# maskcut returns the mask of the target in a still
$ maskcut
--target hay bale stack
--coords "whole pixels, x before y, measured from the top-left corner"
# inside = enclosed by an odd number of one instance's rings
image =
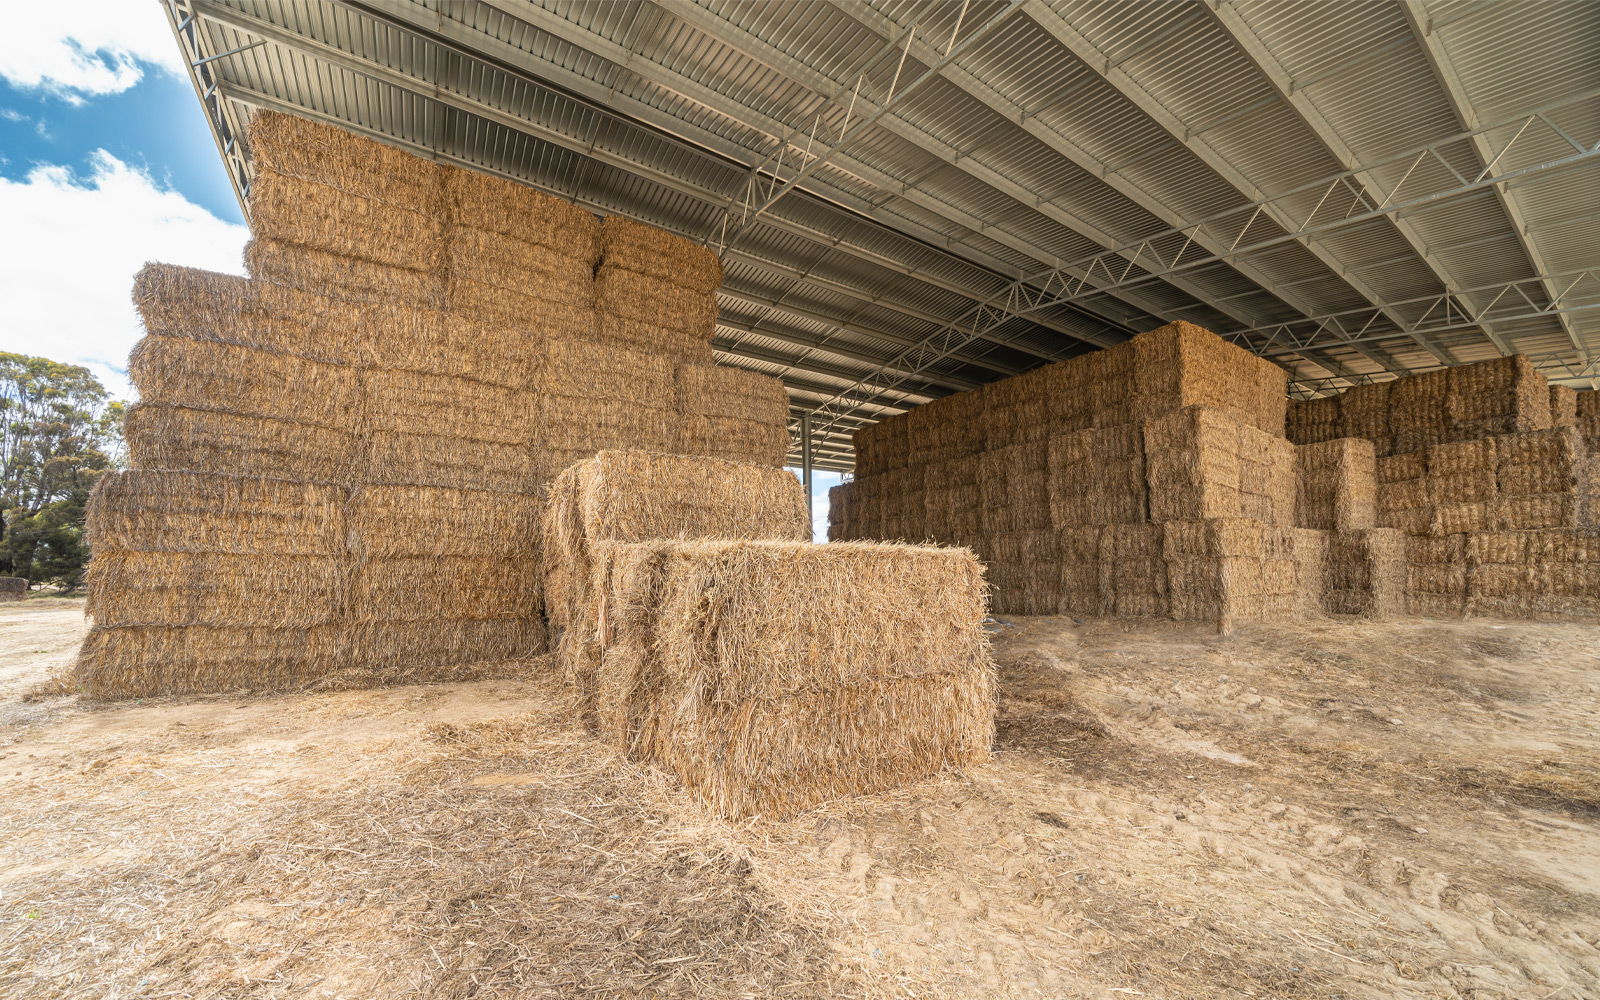
[[[1057,613],[1061,598],[1060,590],[1062,570],[1057,532],[1050,529],[1022,531],[1011,531],[987,536],[985,553],[989,571],[992,605],[996,614],[1051,615]]]
[[[1286,437],[1297,446],[1320,443],[1342,437],[1341,408],[1341,396],[1337,394],[1309,399],[1293,399],[1288,402],[1286,418]]]
[[[1443,369],[1395,380],[1390,392],[1389,426],[1395,453],[1416,452],[1449,440],[1449,419],[1446,407],[1450,385],[1449,369]]]
[[[554,628],[565,628],[577,620],[589,603],[593,545],[602,542],[640,542],[653,539],[810,539],[812,530],[800,481],[787,470],[711,459],[608,449],[563,471],[551,485],[542,525],[547,614]],[[855,481],[851,492],[859,491],[863,482]]]
[[[1376,462],[1376,517],[1378,526],[1398,529],[1410,535],[1426,534],[1432,529],[1433,510],[1428,501],[1426,451],[1380,457]]]
[[[1324,596],[1324,607],[1331,613],[1360,615],[1371,618],[1392,617],[1405,611],[1406,555],[1403,535],[1395,529],[1374,528],[1354,531],[1330,532],[1326,562],[1327,586]]]
[[[1266,434],[1222,410],[1197,405],[1170,413],[1144,424],[1144,450],[1146,457],[1150,520],[1180,521],[1242,516],[1273,524],[1293,525],[1296,487],[1295,449],[1286,439]]]
[[[1549,386],[1549,404],[1551,412],[1551,428],[1558,428],[1576,427],[1578,422],[1577,405],[1578,394],[1577,390],[1569,386],[1554,384]]]
[[[1386,456],[1394,452],[1394,442],[1389,420],[1390,395],[1394,382],[1386,381],[1352,386],[1338,396],[1339,436],[1347,438],[1362,438],[1371,442],[1376,456]]]
[[[1057,530],[1094,525],[1143,523],[1146,519],[1148,499],[1145,466],[1145,435],[1134,425],[1116,424],[1057,435],[1049,439],[1047,466],[1052,524]]]
[[[1327,555],[1332,532],[1315,529],[1294,528],[1290,535],[1291,559],[1294,575],[1294,588],[1291,614],[1298,618],[1324,612],[1324,596],[1328,588]]]
[[[1295,448],[1299,479],[1296,524],[1305,528],[1348,531],[1376,527],[1376,460],[1372,441],[1357,437],[1348,437]]]
[[[1548,429],[1552,426],[1548,382],[1527,357],[1521,354],[1448,369],[1449,383],[1447,405],[1450,441]]]
[[[774,466],[784,465],[790,445],[788,430],[789,403],[786,389],[780,379],[736,368],[695,364],[676,366],[674,399],[679,418],[679,432],[672,450],[687,455],[700,455]]]
[[[1485,530],[1492,527],[1498,486],[1495,438],[1486,438],[1432,446],[1427,451],[1427,497],[1434,514],[1431,530],[1435,535]]]
[[[1593,514],[1590,499],[1592,462],[1584,441],[1575,426],[1501,436],[1494,439],[1498,503],[1494,507],[1493,526],[1499,530],[1575,529],[1592,523]]]
[[[1508,617],[1526,617],[1533,609],[1532,600],[1538,549],[1530,544],[1532,533],[1511,531],[1505,532],[1486,531],[1467,533],[1465,541],[1467,576],[1466,610],[1468,614]]]
[[[709,343],[714,334],[718,308],[715,293],[723,278],[723,266],[713,251],[667,232],[613,215],[600,225],[598,235],[599,265],[594,281],[598,339],[605,343],[644,345],[690,362],[709,363]]]
[[[365,468],[365,451],[354,433],[288,421],[142,403],[126,409],[123,432],[130,466],[141,469],[191,470],[230,475],[327,482],[348,482],[354,470]]]
[[[1207,406],[1229,413],[1240,421],[1275,437],[1285,436],[1287,374],[1282,368],[1195,325],[1179,321],[1139,335],[1128,342],[1133,356],[1134,422],[1142,422],[1188,406]]]
[[[1467,568],[1465,546],[1467,534],[1455,534],[1435,537],[1411,535],[1405,539],[1407,580],[1406,593],[1408,613],[1415,616],[1442,618],[1459,618],[1465,613],[1467,594]]]
[[[1162,525],[1163,554],[1169,587],[1169,615],[1178,620],[1211,622],[1228,631],[1235,622],[1283,620],[1319,608],[1322,585],[1323,540],[1315,531],[1306,536],[1292,527],[1267,524],[1249,518],[1223,518],[1183,522],[1168,522]]]
[[[1083,617],[1098,617],[1107,613],[1105,597],[1102,593],[1100,561],[1102,528],[1095,526],[1063,529],[1057,532],[1057,547],[1061,568],[1058,609],[1059,613]]]
[[[905,415],[898,415],[886,418],[876,423],[865,425],[853,431],[851,436],[856,458],[856,472],[858,476],[871,476],[896,468],[905,468],[909,452]]]
[[[834,797],[881,790],[986,760],[993,737],[994,683],[984,632],[983,571],[971,554],[960,550],[854,543],[821,546],[797,542],[678,542],[606,546],[600,555],[606,586],[596,615],[598,655],[591,689],[601,736],[635,759],[651,761],[674,773],[722,816],[786,816]]]
[[[1163,524],[1109,524],[1101,530],[1099,553],[1101,607],[1107,615],[1164,618],[1170,611],[1168,579],[1163,546]]]
[[[0,602],[19,602],[25,599],[29,584],[27,578],[6,576],[0,578]]]
[[[1576,426],[1585,439],[1586,445],[1592,453],[1600,454],[1600,393],[1593,390],[1577,391],[1575,403]]]
[[[1555,530],[1528,532],[1528,557],[1532,576],[1530,604],[1533,615],[1552,615],[1590,619],[1600,618],[1600,537],[1590,531],[1578,532]]]

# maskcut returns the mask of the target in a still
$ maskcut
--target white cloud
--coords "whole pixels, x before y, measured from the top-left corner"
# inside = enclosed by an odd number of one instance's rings
[[[128,351],[143,332],[130,296],[134,274],[149,260],[242,274],[241,254],[249,229],[220,219],[102,149],[92,154],[90,175],[82,179],[63,166],[45,165],[34,168],[22,182],[0,178],[0,218],[6,219],[5,239],[0,240],[0,303],[4,303],[5,321],[0,323],[0,350],[36,355],[91,367],[113,393],[127,399],[133,395],[125,374]]]
[[[0,76],[17,89],[44,89],[76,104],[88,96],[120,92],[137,85],[148,65],[181,75],[185,69],[164,12],[157,3],[128,0],[72,0],[61,3],[15,3],[5,5],[6,30],[0,33]]]

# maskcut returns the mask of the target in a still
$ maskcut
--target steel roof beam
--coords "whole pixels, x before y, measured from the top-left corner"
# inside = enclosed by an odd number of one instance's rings
[[[719,317],[717,321],[717,327],[739,334],[750,335],[775,340],[801,348],[807,353],[830,354],[858,362],[875,370],[884,369],[887,364],[885,360],[844,348],[809,340],[779,331],[772,330]],[[938,386],[940,390],[961,391],[974,389],[980,384],[961,380],[957,383],[924,373],[917,376],[924,390],[931,386]],[[733,344],[725,347],[718,343],[715,348],[733,353],[743,345]],[[792,365],[806,364],[805,354],[786,363]],[[944,394],[943,391],[920,392],[920,394],[936,397]]]
[[[972,73],[957,65],[946,71],[946,77],[984,105],[1108,186],[1169,226],[1180,228],[1187,224],[1181,214],[1144,189],[1124,179],[1109,166],[1054,129],[1027,115],[1013,100]],[[1020,195],[1040,213],[1110,250],[1127,243],[1120,240],[1042,198],[1039,194],[1016,185]],[[1261,319],[1231,305],[1230,297],[1216,296],[1180,274],[1163,279],[1194,298],[1248,328],[1260,325]],[[1230,267],[1258,287],[1253,294],[1275,297],[1306,316],[1314,311],[1309,303],[1286,293],[1246,260],[1234,259],[1227,262]],[[844,0],[830,0],[835,6],[879,34],[892,30],[898,23],[865,5]],[[1221,248],[1206,234],[1197,234],[1196,242],[1209,249]],[[1394,367],[1392,359],[1371,358],[1385,368]],[[1130,263],[1136,257],[1119,249],[1119,256]]]
[[[203,0],[196,0],[195,8],[206,20],[273,41],[281,46],[493,122],[584,155],[706,203],[722,205],[727,195],[691,184],[681,178],[655,170],[645,164],[615,156],[523,116],[419,80],[407,74],[363,60],[339,48],[244,13]],[[983,293],[950,284],[903,264],[889,266],[881,256],[770,214],[761,222],[825,247],[849,253],[968,298],[980,297]],[[235,84],[224,84],[224,89],[248,103],[275,104],[293,113],[316,116],[313,112]],[[374,134],[382,141],[417,151],[426,149],[429,156],[460,162],[479,170],[485,167],[382,134]],[[855,289],[856,297],[935,322],[945,322],[890,301],[874,299]],[[998,337],[994,341],[1039,357],[1052,358],[1060,356],[1021,345]],[[1091,343],[1092,339],[1051,322],[1035,320],[1039,325]],[[398,9],[386,13],[405,22]],[[478,32],[484,44],[497,41]],[[772,267],[760,258],[750,258],[761,266]],[[375,16],[362,9],[351,8],[363,16]],[[578,197],[593,208],[609,210]],[[554,192],[563,197],[573,198],[570,192]],[[412,30],[408,22],[395,26]],[[506,45],[526,58],[527,53]],[[820,284],[821,279],[801,278]],[[460,24],[445,18],[446,24]],[[703,234],[691,234],[697,241]],[[340,121],[344,128],[354,125]]]
[[[1457,75],[1448,52],[1434,33],[1427,12],[1414,0],[1405,0],[1399,5],[1420,47],[1461,126],[1469,131],[1478,127],[1478,116]],[[1492,189],[1535,273],[1544,274],[1549,272],[1544,256],[1529,234],[1527,221],[1516,198],[1503,187],[1496,185]],[[1589,354],[1567,314],[1560,314],[1559,321],[1582,360],[1589,361]],[[1471,137],[1480,162],[1484,167],[1492,162],[1495,154],[1484,135],[1478,134]],[[1542,282],[1546,295],[1554,302],[1558,291],[1551,282]],[[1497,347],[1505,354],[1512,353],[1495,337]],[[1397,218],[1397,225],[1407,225]]]

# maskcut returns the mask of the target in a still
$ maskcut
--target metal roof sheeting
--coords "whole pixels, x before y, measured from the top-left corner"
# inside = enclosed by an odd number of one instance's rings
[[[510,175],[604,213],[621,213],[715,245],[730,200],[743,198],[752,166],[782,158],[782,179],[809,163],[809,176],[758,217],[729,251],[718,360],[786,378],[796,407],[825,407],[839,431],[885,411],[878,369],[926,337],[956,346],[906,359],[926,393],[972,386],[1182,317],[1272,356],[1299,379],[1378,374],[1521,351],[1567,382],[1587,383],[1600,342],[1600,280],[1577,284],[1560,315],[1547,308],[1564,287],[1553,277],[1600,267],[1600,5],[1589,2],[1508,3],[1227,0],[1214,5],[1093,0],[868,0],[861,2],[510,0],[322,0],[290,5],[260,0],[164,0],[191,61],[265,42],[195,67],[194,78],[237,186],[249,176],[238,127],[252,105],[301,112],[437,158]],[[1069,302],[1041,304],[973,339],[950,328],[983,302],[1062,269]],[[1497,301],[1498,320],[1410,334],[1410,301],[1443,294],[1472,311]],[[965,46],[939,74],[877,114],[889,88],[921,77],[951,43]],[[1319,346],[1286,353],[1274,326],[1294,319]],[[1325,317],[1353,309],[1373,319],[1354,343]],[[1440,199],[1423,196],[1463,187],[1491,164],[1513,179]],[[810,162],[848,127],[862,134],[819,166]],[[1343,216],[1361,220],[1290,240],[1283,234]],[[1180,250],[1196,264],[1167,273]],[[1505,283],[1533,278],[1508,300]]]

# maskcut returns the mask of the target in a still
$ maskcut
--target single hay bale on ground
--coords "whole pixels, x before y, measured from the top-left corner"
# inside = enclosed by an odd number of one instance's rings
[[[1376,460],[1372,442],[1362,438],[1347,437],[1296,448],[1300,487],[1296,523],[1302,527],[1327,530],[1352,530],[1374,527],[1376,522]]]
[[[245,246],[244,257],[245,268],[253,280],[358,304],[409,305],[434,309],[444,308],[446,300],[445,274],[440,270],[416,270],[340,254],[279,239],[259,235]]]
[[[258,110],[252,113],[246,127],[252,160],[258,168],[305,181],[312,182],[430,216],[439,216],[444,209],[443,169],[434,162],[341,128],[274,111]]]
[[[184,626],[110,627],[97,623],[82,643],[72,674],[73,686],[93,698],[114,699],[243,690],[268,691],[295,689],[324,677],[346,661],[346,629],[341,625],[295,628]]]
[[[295,422],[141,403],[128,408],[124,418],[124,436],[129,464],[132,468],[185,470],[250,477],[345,483],[360,480],[364,464],[361,445],[352,433]]]
[[[1404,536],[1394,529],[1375,528],[1362,530],[1331,532],[1327,555],[1327,590],[1324,596],[1324,606],[1331,613],[1360,615],[1371,618],[1392,617],[1405,611],[1406,555]]]
[[[321,363],[273,351],[211,341],[152,335],[138,340],[129,356],[128,374],[143,403],[270,418],[346,430],[358,425],[363,386],[356,368]]]
[[[340,256],[418,272],[439,272],[444,264],[442,218],[349,193],[327,185],[258,169],[250,185],[249,209],[252,232],[260,238],[285,242]]]
[[[452,224],[503,234],[526,242],[551,248],[567,256],[588,262],[591,267],[598,261],[599,219],[581,207],[536,190],[526,184],[465,168],[445,168],[444,182]]]
[[[719,308],[713,293],[696,291],[661,281],[655,277],[612,264],[602,264],[594,278],[595,306],[602,313],[651,324],[708,340],[713,336]]]
[[[30,583],[26,578],[5,576],[0,578],[0,602],[16,602],[24,600]]]
[[[106,472],[96,484],[87,510],[86,529],[91,547],[96,554],[119,551],[212,553],[293,556],[343,556],[346,547],[345,506],[349,491],[338,485],[265,478],[250,478],[185,471],[131,469]]]
[[[599,237],[601,265],[610,264],[703,294],[714,293],[722,283],[724,272],[722,263],[713,250],[661,229],[613,214],[601,223]]]
[[[342,619],[347,602],[348,564],[342,556],[310,555],[274,555],[201,552],[110,550],[95,553],[88,570],[89,589],[85,612],[103,627],[203,625],[222,627],[299,628],[336,623]]]
[[[612,546],[601,558],[611,569],[597,615],[599,656],[594,693],[601,736],[636,759],[653,761],[674,773],[719,815],[784,817],[839,796],[878,791],[986,761],[993,738],[994,677],[984,634],[983,571],[970,552],[957,549],[851,543],[681,541]]]

